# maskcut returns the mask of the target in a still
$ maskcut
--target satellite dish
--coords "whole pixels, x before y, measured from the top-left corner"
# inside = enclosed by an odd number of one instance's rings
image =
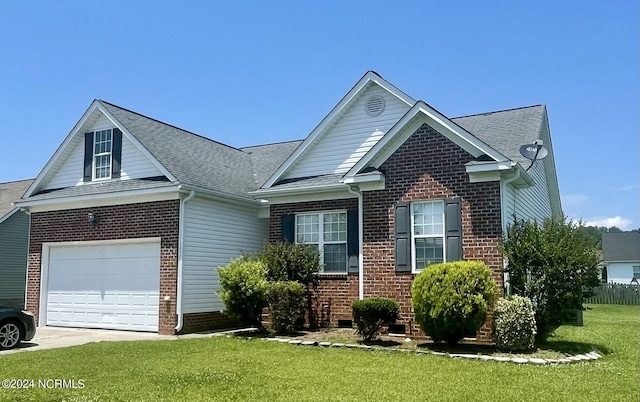
[[[535,161],[543,159],[548,155],[547,149],[543,147],[541,140],[537,140],[532,144],[526,144],[521,146],[519,150],[522,156],[532,161],[530,166],[525,170],[528,171],[532,167]]]

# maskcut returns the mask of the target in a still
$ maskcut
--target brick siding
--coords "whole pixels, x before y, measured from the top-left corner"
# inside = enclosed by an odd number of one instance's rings
[[[483,261],[492,269],[494,278],[502,293],[503,277],[503,260],[498,248],[501,235],[501,203],[499,182],[470,183],[465,164],[472,160],[473,156],[428,126],[423,124],[380,168],[386,179],[385,189],[363,193],[364,215],[363,223],[364,290],[365,297],[381,296],[391,298],[399,302],[401,309],[399,324],[405,324],[409,336],[424,336],[412,317],[410,292],[414,274],[396,274],[394,260],[394,205],[399,202],[435,199],[460,198],[463,224],[463,259]],[[338,319],[351,319],[351,303],[358,299],[358,275],[334,275],[321,280],[318,296],[319,315],[330,314],[328,321],[335,326]],[[357,208],[357,199],[271,205],[270,242],[280,241],[280,218],[282,214],[317,210]],[[477,335],[478,342],[490,342],[491,314]]]
[[[35,213],[31,214],[31,223],[28,266],[27,299],[27,308],[39,318],[40,300],[40,272],[42,253],[42,244],[50,242],[95,241],[155,237],[161,237],[160,268],[160,299],[158,330],[159,334],[174,334],[177,321],[175,300],[176,296],[178,253],[179,214],[179,199],[155,202],[97,207]],[[99,223],[95,227],[86,220],[89,213],[94,213],[99,219]],[[170,302],[164,301],[165,296],[170,296]]]

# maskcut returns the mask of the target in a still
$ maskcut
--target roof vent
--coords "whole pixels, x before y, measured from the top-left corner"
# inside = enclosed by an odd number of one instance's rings
[[[385,105],[384,98],[379,95],[373,95],[366,100],[365,107],[366,112],[369,116],[374,117],[380,115],[384,109]]]

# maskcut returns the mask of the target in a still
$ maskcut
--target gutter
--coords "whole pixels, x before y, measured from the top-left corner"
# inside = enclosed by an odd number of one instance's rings
[[[359,280],[358,278],[359,294],[359,300],[364,300],[364,272],[363,249],[363,197],[361,192],[358,187],[354,186],[348,186],[347,190],[358,197],[358,241],[359,245],[358,266]]]
[[[176,312],[178,320],[174,330],[178,333],[182,330],[183,325],[182,302],[182,280],[184,245],[184,235],[185,215],[184,217],[185,204],[195,196],[195,190],[191,190],[188,196],[180,201],[179,219],[178,260],[176,293]]]

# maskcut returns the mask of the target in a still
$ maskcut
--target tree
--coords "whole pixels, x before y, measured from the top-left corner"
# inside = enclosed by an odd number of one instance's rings
[[[509,278],[513,294],[530,298],[534,306],[538,341],[545,339],[560,325],[564,309],[581,309],[583,300],[593,294],[593,288],[599,285],[598,273],[599,255],[597,242],[584,231],[582,223],[570,223],[564,218],[548,218],[540,225],[535,222],[520,220],[510,225],[502,244],[503,252],[508,262],[506,270],[509,274]]]

